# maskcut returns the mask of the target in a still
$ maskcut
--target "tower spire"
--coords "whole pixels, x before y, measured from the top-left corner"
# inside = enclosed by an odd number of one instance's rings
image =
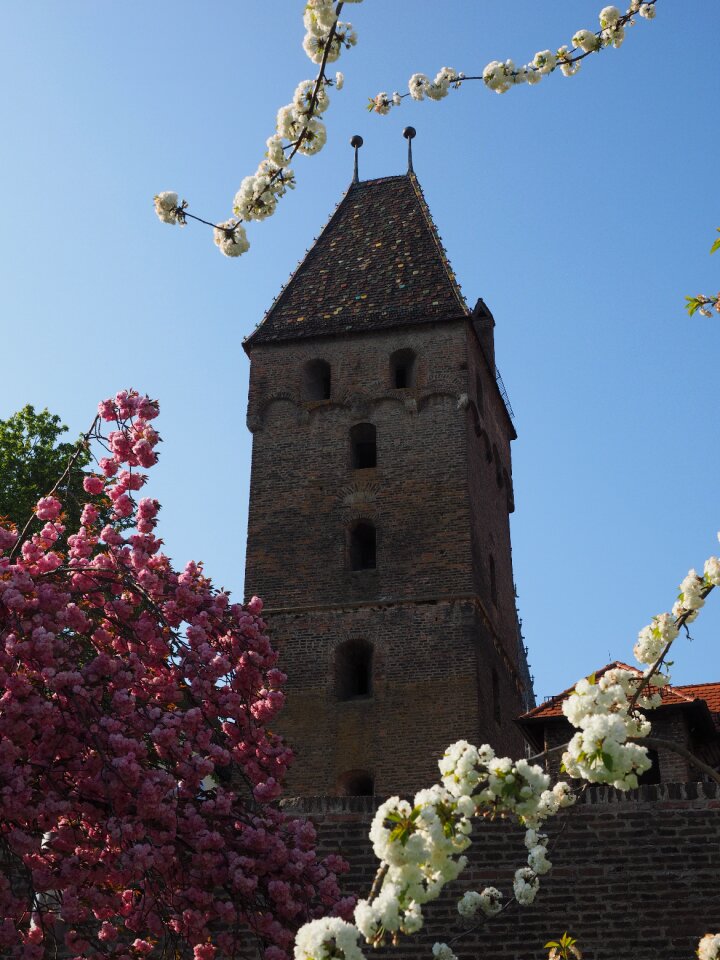
[[[414,174],[412,152],[412,141],[416,135],[415,127],[409,126],[403,130],[403,136],[408,142],[408,174]]]
[[[363,138],[359,135],[353,135],[350,142],[351,145],[354,149],[354,165],[353,184],[359,183],[359,178],[358,155],[359,149],[363,144]]]

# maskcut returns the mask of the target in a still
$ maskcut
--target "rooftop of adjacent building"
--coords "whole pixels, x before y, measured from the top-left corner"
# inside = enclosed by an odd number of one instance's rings
[[[695,704],[705,704],[713,719],[715,726],[720,730],[720,681],[685,685],[670,685],[659,689],[651,688],[660,693],[663,707],[669,706],[682,707]],[[519,718],[520,723],[550,720],[563,717],[562,704],[574,690],[573,686],[551,697]],[[641,673],[637,668],[619,661],[613,661],[594,672],[597,678],[612,669],[623,669]]]

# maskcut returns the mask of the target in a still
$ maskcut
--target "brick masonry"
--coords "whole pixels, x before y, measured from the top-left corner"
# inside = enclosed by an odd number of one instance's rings
[[[525,960],[547,956],[542,944],[568,930],[579,939],[585,960],[692,960],[696,943],[705,932],[720,930],[720,888],[717,881],[720,846],[720,790],[715,784],[687,783],[644,786],[626,796],[610,788],[592,787],[568,813],[562,813],[550,828],[553,868],[544,878],[535,903],[526,909],[515,906],[455,947],[461,959]],[[450,889],[452,894],[427,907],[427,929],[413,938],[404,938],[400,947],[376,954],[406,960],[431,956],[431,944],[463,929],[454,905],[465,890],[495,885],[508,895],[515,869],[524,863],[523,830],[500,821],[480,823],[475,830],[468,869]],[[344,883],[348,892],[366,896],[377,865],[366,837],[378,801],[371,798],[320,798],[285,801],[286,810],[316,822],[324,851],[340,851],[352,865]]]
[[[416,789],[433,773],[436,754],[455,738],[488,741],[504,752],[522,753],[523,739],[511,718],[522,712],[524,689],[518,665],[518,637],[511,558],[508,511],[512,508],[510,442],[515,432],[470,318],[344,336],[255,345],[252,350],[248,424],[254,435],[248,537],[246,595],[259,594],[267,605],[269,630],[281,654],[281,665],[288,675],[288,704],[278,724],[299,755],[289,780],[289,790],[300,794],[335,793],[344,774],[357,769],[372,773],[377,793]],[[372,697],[340,702],[335,693],[337,648],[348,639],[369,641],[374,648]],[[377,528],[377,569],[358,571],[349,569],[349,529],[358,520],[370,520]],[[366,421],[377,429],[377,466],[353,470],[350,455],[350,427]],[[303,388],[304,366],[317,359],[331,365],[331,399],[308,401]],[[405,389],[392,388],[389,358],[400,349],[412,349],[417,359],[413,386]]]

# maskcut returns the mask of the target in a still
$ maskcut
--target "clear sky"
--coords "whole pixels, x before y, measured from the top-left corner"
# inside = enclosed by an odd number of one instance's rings
[[[521,612],[539,697],[556,692],[611,658],[629,659],[636,632],[653,614],[670,608],[683,574],[720,548],[718,397],[720,319],[686,318],[683,295],[718,290],[720,258],[707,255],[720,219],[718,195],[720,5],[714,0],[657,0],[657,19],[632,28],[623,47],[588,59],[576,78],[553,77],[500,97],[473,83],[441,103],[405,104],[386,119],[368,115],[364,104],[379,90],[403,89],[416,69],[433,75],[441,65],[476,73],[491,59],[529,60],[536,50],[565,44],[579,27],[595,29],[600,3],[593,0],[444,0],[370,0],[345,7],[359,34],[359,45],[340,59],[347,83],[327,112],[329,143],[320,155],[294,164],[300,185],[269,222],[250,226],[251,252],[232,262],[218,254],[205,227],[170,228],[154,219],[152,195],[168,188],[179,192],[199,215],[222,220],[242,177],[255,170],[278,109],[315,69],[301,49],[303,0],[123,0],[38,0],[17,4],[5,0],[0,53],[2,147],[0,418],[29,402],[58,412],[76,434],[90,423],[98,400],[129,384],[160,398],[163,451],[150,491],[162,501],[161,534],[177,563],[200,558],[217,584],[242,592],[250,450],[245,421],[248,363],[241,346],[330,214],[352,176],[351,134],[362,134],[361,175],[364,179],[405,170],[404,125],[416,126],[415,168],[469,303],[482,295],[497,318],[497,359],[516,414],[514,560]],[[720,680],[720,597],[715,596],[676,656],[676,681]]]

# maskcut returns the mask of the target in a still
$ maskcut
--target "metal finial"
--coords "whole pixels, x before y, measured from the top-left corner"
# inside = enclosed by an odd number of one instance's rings
[[[354,168],[353,183],[355,184],[359,183],[358,154],[359,149],[363,144],[363,138],[359,135],[353,135],[350,141],[351,146],[354,148]]]
[[[408,173],[414,173],[412,155],[412,140],[416,135],[416,130],[412,126],[408,126],[403,131],[403,136],[408,142]]]

